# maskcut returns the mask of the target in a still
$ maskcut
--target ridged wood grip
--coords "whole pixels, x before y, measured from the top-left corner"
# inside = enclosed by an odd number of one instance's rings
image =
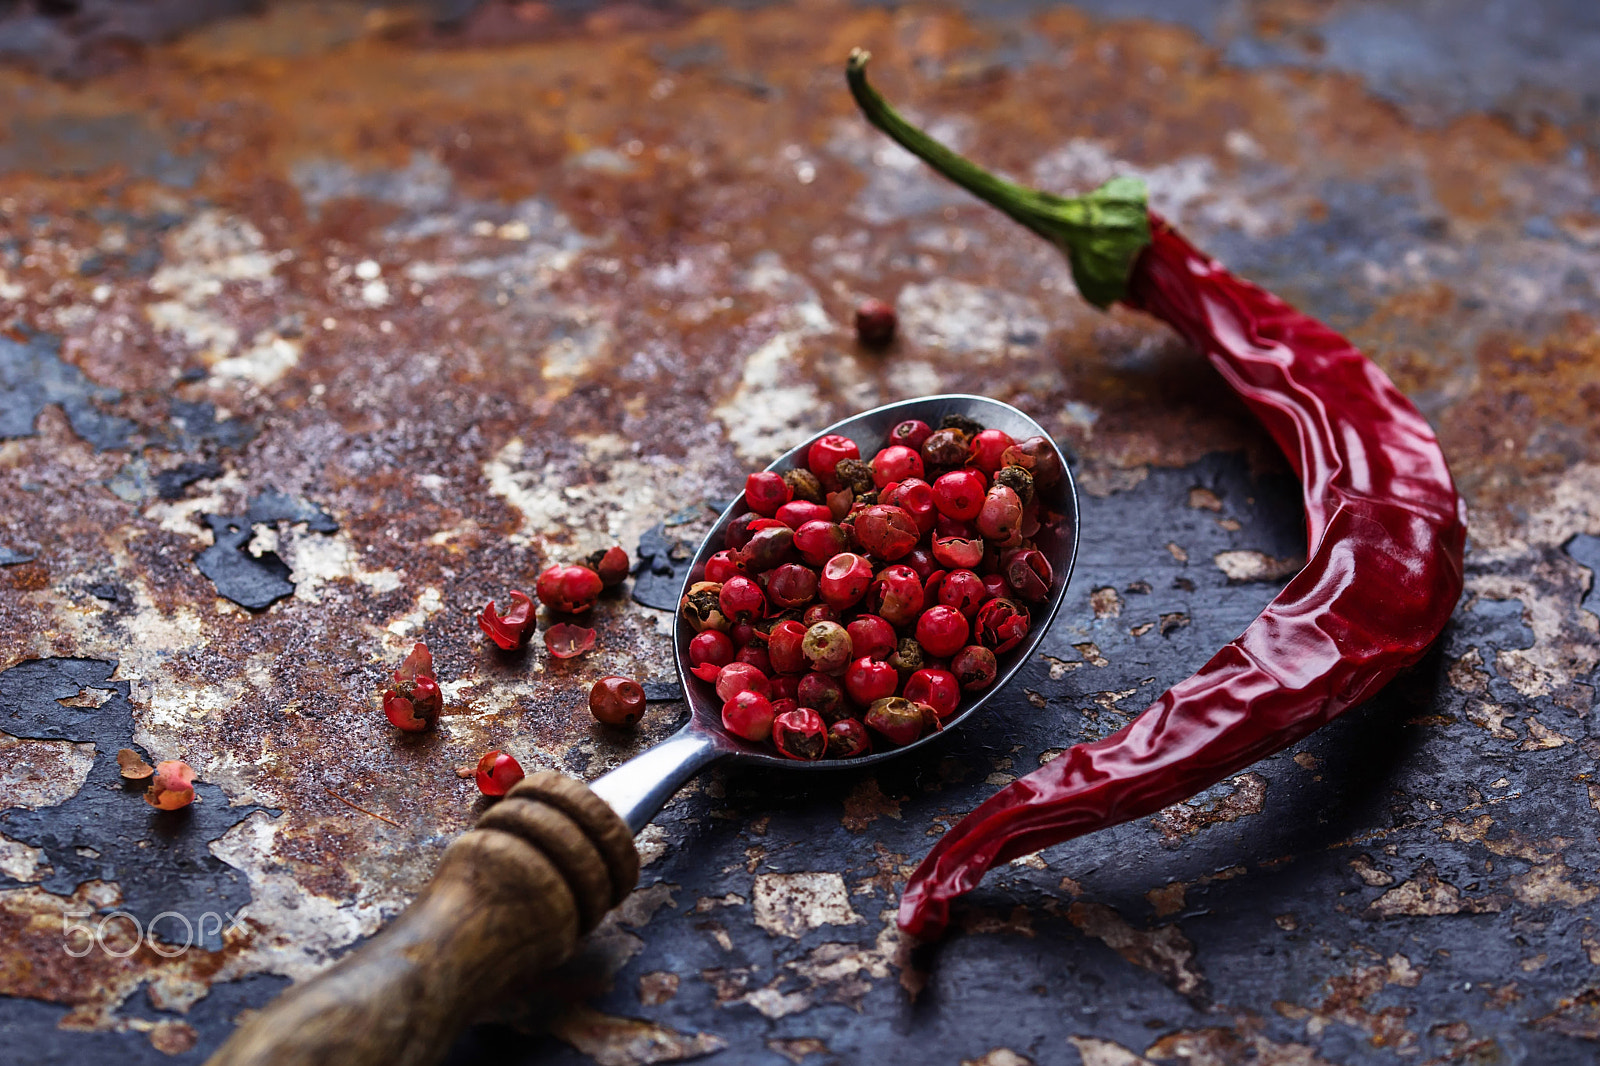
[[[620,817],[583,783],[548,771],[527,776],[445,851],[435,876],[409,908],[372,940],[317,977],[291,989],[244,1023],[209,1061],[209,1066],[422,1066],[440,1059],[461,1029],[515,979],[560,964],[572,955],[580,939],[633,890],[640,866],[630,831]]]

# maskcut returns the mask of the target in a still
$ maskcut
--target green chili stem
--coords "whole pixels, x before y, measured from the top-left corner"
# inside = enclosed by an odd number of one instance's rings
[[[857,48],[848,59],[846,74],[851,93],[870,122],[933,169],[1058,246],[1068,257],[1080,292],[1095,305],[1104,307],[1125,295],[1129,276],[1140,251],[1150,242],[1150,232],[1144,183],[1135,177],[1117,177],[1081,197],[1066,198],[1017,185],[992,174],[946,147],[907,121],[866,81],[865,68],[871,54]]]

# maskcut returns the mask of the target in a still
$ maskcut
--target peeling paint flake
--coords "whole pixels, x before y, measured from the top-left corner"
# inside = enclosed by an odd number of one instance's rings
[[[843,877],[834,872],[803,872],[786,874],[761,874],[756,876],[752,891],[755,924],[772,935],[798,939],[807,932],[824,926],[862,924],[864,920],[851,906]]]

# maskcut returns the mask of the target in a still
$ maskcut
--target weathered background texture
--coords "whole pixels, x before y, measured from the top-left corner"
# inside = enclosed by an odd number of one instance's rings
[[[0,1],[0,1008],[0,1042],[12,1062],[199,1062],[249,1010],[369,936],[404,905],[478,808],[457,769],[496,745],[535,766],[593,776],[673,729],[680,705],[657,702],[637,737],[602,731],[586,714],[586,683],[606,671],[670,681],[666,615],[620,597],[600,605],[598,650],[568,664],[486,650],[472,613],[554,561],[667,526],[691,541],[749,468],[839,415],[939,389],[980,391],[1024,407],[1073,448],[1084,497],[1084,561],[1044,651],[995,710],[923,758],[814,785],[714,774],[680,796],[645,834],[642,887],[555,985],[557,1006],[474,1029],[458,1060],[625,1065],[704,1056],[751,1063],[1221,1064],[1591,1063],[1600,1037],[1600,781],[1594,777],[1600,496],[1600,10],[1587,0],[1086,0],[1082,3],[456,3],[440,6]],[[1206,249],[1353,335],[1435,421],[1472,512],[1467,591],[1437,652],[1365,709],[1189,804],[1011,865],[971,896],[950,939],[916,968],[898,954],[892,911],[905,874],[945,825],[1058,748],[1114,730],[1243,628],[1304,552],[1296,488],[1280,458],[1207,367],[1153,322],[1085,307],[1053,251],[892,149],[852,113],[840,67],[859,43],[889,96],[965,151],[1018,177],[1066,191],[1127,171]],[[436,734],[399,737],[375,707],[384,672],[421,636],[434,648],[450,707]],[[185,815],[156,815],[116,780],[117,747],[195,765],[202,801]],[[81,959],[62,913],[213,917],[195,948],[133,943],[123,918]],[[868,293],[897,302],[904,336],[886,355],[855,348],[848,313]]]

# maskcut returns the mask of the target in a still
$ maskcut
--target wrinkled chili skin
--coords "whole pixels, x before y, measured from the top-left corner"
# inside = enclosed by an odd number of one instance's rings
[[[1002,790],[949,830],[914,872],[902,897],[898,923],[910,934],[927,939],[943,932],[951,899],[973,888],[990,867],[1089,832],[1155,813],[1296,742],[1375,692],[1424,653],[1448,621],[1463,587],[1464,512],[1436,437],[1421,415],[1379,369],[1336,332],[1201,255],[1167,223],[1151,214],[1151,242],[1136,260],[1122,301],[1165,321],[1202,353],[1261,420],[1302,479],[1310,549],[1307,565],[1241,635],[1122,730],[1097,742],[1079,745]]]

